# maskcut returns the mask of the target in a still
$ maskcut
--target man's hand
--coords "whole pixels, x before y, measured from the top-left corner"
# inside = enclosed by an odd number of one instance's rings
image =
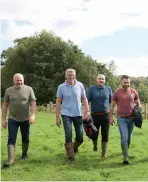
[[[84,118],[85,120],[89,120],[91,118],[90,111],[86,111],[88,112],[84,112]]]
[[[6,128],[7,127],[7,123],[6,120],[2,120],[2,128]]]
[[[56,125],[60,128],[61,123],[61,119],[59,118],[57,118],[56,121]]]
[[[33,124],[35,121],[35,114],[32,114],[29,118],[29,124]]]
[[[113,126],[114,122],[115,124],[114,120],[114,116],[110,116],[109,120],[111,125]]]

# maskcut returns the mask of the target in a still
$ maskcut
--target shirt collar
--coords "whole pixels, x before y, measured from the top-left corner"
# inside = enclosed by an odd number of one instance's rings
[[[72,87],[78,82],[75,78],[74,85],[73,86],[69,85],[68,85],[67,80],[65,80],[64,85],[65,85]]]
[[[98,86],[97,84],[97,88],[100,89],[104,89],[105,87],[105,85],[101,86]]]

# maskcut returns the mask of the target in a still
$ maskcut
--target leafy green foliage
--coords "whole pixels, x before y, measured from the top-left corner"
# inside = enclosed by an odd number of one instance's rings
[[[68,68],[72,68],[76,69],[77,75],[77,79],[83,83],[86,89],[90,86],[96,83],[96,76],[99,74],[104,74],[106,77],[106,84],[110,85],[113,91],[119,86],[119,76],[116,76],[116,67],[113,59],[110,61],[109,65],[103,64],[96,61],[91,58],[91,56],[87,56],[83,53],[81,49],[71,41],[65,42],[59,37],[50,32],[44,30],[39,33],[37,33],[33,36],[21,38],[14,39],[14,46],[2,51],[1,58],[1,63],[5,62],[5,66],[1,67],[1,84],[2,82],[1,92],[2,98],[6,88],[12,85],[12,78],[15,73],[22,73],[24,76],[26,84],[32,86],[35,92],[37,99],[37,104],[46,104],[50,102],[50,101],[55,102],[56,95],[56,91],[59,84],[63,83],[65,76],[65,70]],[[131,80],[132,86],[138,90],[140,97],[142,102],[148,102],[148,96],[147,92],[148,88],[148,78],[141,77],[139,78],[132,78]]]
[[[105,66],[100,64],[96,62],[89,56],[85,56],[83,52],[79,49],[77,45],[73,45],[75,44],[69,40],[68,42],[64,42],[61,38],[56,36],[50,32],[42,31],[42,32],[31,37],[26,37],[19,39],[15,39],[14,42],[15,43],[14,47],[8,49],[4,51],[2,56],[6,59],[6,64],[4,68],[2,68],[2,87],[4,91],[8,86],[12,85],[12,78],[15,73],[19,72],[23,74],[25,79],[25,83],[33,87],[39,104],[46,104],[51,101],[55,101],[56,92],[58,85],[64,81],[65,70],[68,68],[72,68],[76,69],[77,73],[77,79],[82,82],[83,82],[86,88],[95,83],[96,79],[96,76],[100,70],[104,72],[109,72]]]

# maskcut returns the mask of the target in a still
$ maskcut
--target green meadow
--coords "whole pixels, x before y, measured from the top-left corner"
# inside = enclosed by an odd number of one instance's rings
[[[76,160],[72,164],[68,164],[66,154],[64,147],[64,134],[63,125],[59,129],[55,124],[55,114],[50,113],[46,112],[38,111],[36,116],[36,120],[35,124],[31,125],[30,136],[30,146],[28,154],[29,158],[24,161],[20,160],[21,150],[21,143],[20,130],[17,137],[16,152],[16,156],[15,163],[10,169],[1,169],[1,180],[4,181],[148,181],[148,121],[145,119],[142,129],[135,128],[133,133],[132,142],[129,152],[130,158],[130,165],[122,165],[122,155],[120,145],[120,138],[118,128],[116,124],[110,127],[110,136],[108,148],[108,158],[106,159],[101,158],[101,144],[99,140],[98,145],[98,152],[93,152],[92,147],[92,143],[90,139],[84,134],[84,143],[79,147],[79,152],[76,156]],[[7,158],[7,129],[2,129],[1,134],[1,166]],[[73,138],[75,137],[73,131]]]

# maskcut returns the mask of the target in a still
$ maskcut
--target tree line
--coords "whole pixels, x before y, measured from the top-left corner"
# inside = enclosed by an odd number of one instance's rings
[[[105,74],[106,78],[106,84],[108,84],[112,87],[113,91],[119,86],[119,81],[120,77],[115,75],[115,71],[116,67],[113,60],[108,65],[100,63],[95,60],[89,55],[85,55],[79,47],[69,40],[66,42],[52,32],[48,32],[44,30],[39,33],[34,34],[33,36],[20,38],[14,40],[14,45],[5,50],[2,51],[1,56],[1,65],[5,65],[1,67],[1,95],[3,98],[6,87],[13,85],[12,78],[14,74],[18,72],[23,74],[25,79],[25,84],[32,86],[35,92],[37,98],[38,104],[46,104],[50,102],[50,101],[55,102],[56,95],[56,91],[59,84],[63,82],[65,78],[65,70],[68,68],[72,68],[76,69],[77,75],[77,79],[83,83],[86,89],[91,85],[96,84],[96,76],[99,74]],[[148,102],[148,77],[140,77],[134,78],[134,77],[130,79],[132,86],[138,90],[142,102]]]

